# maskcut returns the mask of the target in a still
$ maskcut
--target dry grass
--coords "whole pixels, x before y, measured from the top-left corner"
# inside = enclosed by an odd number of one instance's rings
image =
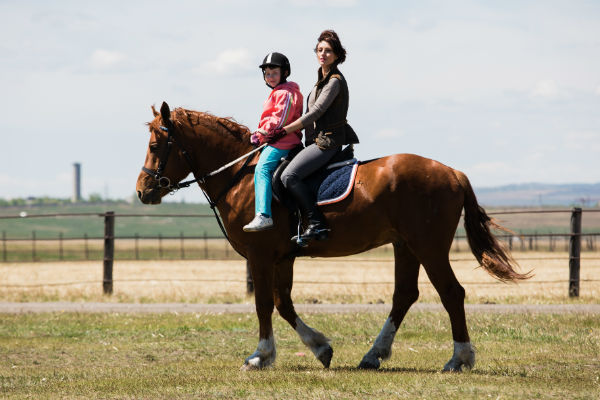
[[[236,260],[208,260],[162,261],[114,261],[114,293],[112,297],[102,296],[102,263],[97,261],[80,262],[24,263],[6,263],[0,265],[0,299],[4,301],[95,301],[150,302],[248,303],[254,300],[246,295],[245,262]],[[451,258],[454,272],[467,291],[467,303],[561,303],[573,301],[596,304],[600,295],[600,252],[586,252],[582,254],[580,298],[572,301],[568,296],[568,259],[565,253],[514,252],[514,256],[526,270],[532,269],[535,275],[532,279],[516,284],[502,284],[492,278],[478,266],[469,252],[452,253]],[[352,303],[391,302],[393,290],[393,265],[389,252],[386,258],[370,257],[366,255],[332,259],[298,259],[295,266],[295,282],[293,296],[296,302]],[[419,279],[420,301],[438,303],[439,299],[423,269]]]

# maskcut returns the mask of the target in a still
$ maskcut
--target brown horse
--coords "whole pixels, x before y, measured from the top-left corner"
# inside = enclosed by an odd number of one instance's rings
[[[395,262],[395,285],[392,310],[374,344],[361,361],[359,368],[378,368],[382,360],[390,357],[394,337],[409,307],[417,300],[419,294],[417,283],[420,265],[424,268],[450,317],[455,352],[443,370],[460,371],[462,366],[470,368],[474,365],[475,357],[467,329],[464,307],[465,291],[456,279],[449,262],[449,251],[463,208],[465,212],[465,226],[470,246],[478,262],[494,277],[502,281],[526,279],[528,275],[515,272],[515,263],[490,232],[490,227],[497,227],[478,204],[470,183],[463,173],[433,160],[409,154],[399,154],[364,162],[359,166],[352,194],[342,201],[321,207],[331,229],[329,240],[311,242],[301,253],[306,256],[333,257],[355,254],[389,243],[393,243]],[[253,169],[238,163],[214,175],[206,175],[252,150],[249,129],[229,119],[179,108],[172,112],[164,102],[159,113],[152,107],[155,117],[149,124],[150,139],[143,171],[139,175],[136,187],[139,198],[145,204],[156,204],[191,172],[197,179],[202,190],[215,202],[232,246],[248,260],[255,286],[255,302],[259,325],[259,342],[256,351],[245,360],[243,369],[263,368],[275,362],[276,350],[272,327],[272,314],[275,307],[325,367],[329,367],[333,352],[328,340],[323,334],[308,326],[297,315],[291,297],[293,280],[294,244],[290,240],[292,219],[288,210],[277,202],[273,204],[274,229],[257,233],[245,233],[241,227],[254,217]],[[255,153],[249,165],[257,163]]]

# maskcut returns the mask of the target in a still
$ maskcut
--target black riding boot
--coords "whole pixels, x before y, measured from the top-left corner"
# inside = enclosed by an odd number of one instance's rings
[[[308,226],[300,238],[302,240],[308,240],[312,239],[323,240],[327,238],[329,229],[326,223],[323,215],[317,206],[314,198],[307,185],[299,179],[292,179],[288,181],[287,189],[292,194],[298,205],[302,214],[308,219]]]

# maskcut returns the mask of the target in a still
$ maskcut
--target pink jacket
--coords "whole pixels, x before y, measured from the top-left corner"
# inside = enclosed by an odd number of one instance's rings
[[[283,127],[293,122],[301,116],[303,111],[303,97],[300,91],[299,85],[294,82],[286,82],[276,86],[272,91],[263,106],[263,110],[258,128],[259,132],[265,134],[272,128],[278,128]],[[297,145],[301,143],[302,135],[301,131],[297,131],[288,134],[270,145],[276,148],[284,150],[292,149]],[[264,137],[261,137],[261,143],[264,142]]]

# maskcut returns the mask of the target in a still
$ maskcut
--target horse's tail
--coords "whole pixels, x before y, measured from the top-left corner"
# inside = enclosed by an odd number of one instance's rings
[[[505,282],[510,281],[523,280],[531,277],[531,271],[524,274],[514,271],[518,265],[501,243],[495,237],[490,231],[490,227],[510,232],[511,231],[501,226],[488,216],[483,208],[479,206],[474,192],[466,175],[458,170],[453,170],[464,191],[465,198],[464,201],[464,223],[469,245],[473,254],[482,267],[491,275],[501,281]]]

